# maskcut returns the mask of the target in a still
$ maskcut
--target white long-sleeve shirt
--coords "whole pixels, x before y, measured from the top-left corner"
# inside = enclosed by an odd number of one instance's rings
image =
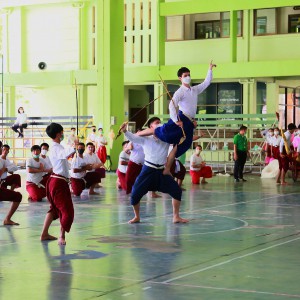
[[[3,167],[7,168],[7,171],[3,173],[0,179],[6,179],[8,175],[7,172],[12,173],[18,170],[18,167],[12,162],[6,158],[7,159],[4,159],[0,158],[0,169],[4,168]]]
[[[174,122],[178,121],[177,115],[176,108],[177,107],[185,114],[192,118],[194,118],[197,112],[198,95],[204,91],[210,84],[213,78],[212,74],[212,70],[208,70],[207,75],[203,83],[188,88],[183,85],[175,92],[173,97],[173,101],[170,101],[169,105],[170,117]]]
[[[143,148],[141,145],[134,143],[132,143],[132,149],[130,155],[130,161],[131,161],[137,164],[143,164],[145,156]]]
[[[82,156],[84,156],[84,161],[85,159],[86,164],[98,164],[102,163],[98,156],[94,153],[91,154],[87,153],[86,153]],[[96,170],[94,169],[90,170],[87,170],[87,172],[93,172]]]
[[[73,157],[71,165],[71,177],[79,179],[84,178],[86,174],[86,170],[84,170],[81,172],[74,173],[74,169],[80,169],[88,164],[86,162],[83,156],[83,158],[82,158],[78,156],[77,157]]]
[[[64,177],[69,178],[69,168],[68,157],[75,152],[74,148],[64,148],[61,144],[54,142],[50,152],[49,156],[51,163],[53,167],[53,173],[60,175]]]
[[[288,131],[287,130],[284,134],[286,138],[288,146],[290,147],[291,145],[291,140],[292,134]],[[282,138],[280,142],[279,149],[281,154],[283,152],[284,144],[284,139]]]
[[[25,124],[27,123],[27,115],[25,113],[19,114],[21,113],[18,113],[17,118],[15,122],[15,124],[20,124],[18,125]]]
[[[139,144],[143,147],[145,155],[145,165],[152,167],[151,165],[146,162],[149,162],[158,165],[162,166],[166,163],[168,154],[169,144],[162,141],[158,139],[153,136],[149,136],[145,137],[138,136],[128,131],[126,131],[125,136],[131,141],[137,144]]]
[[[25,179],[29,182],[36,183],[34,184],[39,184],[43,178],[43,172],[33,173],[29,173],[28,169],[29,167],[36,168],[36,169],[40,168],[40,166],[41,162],[44,166],[44,162],[40,157],[39,161],[37,161],[33,158],[29,158],[26,162],[27,175],[27,179]]]

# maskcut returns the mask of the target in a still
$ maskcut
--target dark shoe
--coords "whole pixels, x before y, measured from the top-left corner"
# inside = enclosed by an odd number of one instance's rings
[[[235,179],[234,182],[236,182],[236,183],[241,181],[239,179]]]
[[[243,178],[241,178],[241,181],[246,182],[247,182],[247,180]]]

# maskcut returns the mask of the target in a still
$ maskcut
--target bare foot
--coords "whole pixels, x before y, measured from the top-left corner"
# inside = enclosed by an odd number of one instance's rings
[[[201,184],[207,184],[209,182],[205,181],[201,181]]]
[[[140,223],[140,219],[141,218],[135,217],[127,222],[130,224],[139,223]]]
[[[4,220],[3,223],[3,225],[19,225],[19,223],[17,223],[11,220]]]
[[[58,240],[58,245],[66,245],[66,241],[65,238],[60,237]]]
[[[55,237],[49,234],[44,234],[46,235],[41,235],[40,239],[41,241],[45,241],[49,240],[49,241],[53,240],[57,240],[57,237]]]
[[[179,217],[173,217],[173,223],[188,223],[189,221],[190,220]]]
[[[94,187],[97,188],[102,188],[102,187],[99,183]]]
[[[89,192],[89,195],[99,195],[101,194],[94,191],[91,192]]]
[[[288,182],[281,182],[281,185],[288,185]]]

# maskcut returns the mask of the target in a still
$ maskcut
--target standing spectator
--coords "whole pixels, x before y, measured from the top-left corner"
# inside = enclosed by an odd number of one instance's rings
[[[247,138],[245,135],[247,130],[247,127],[242,125],[240,128],[239,133],[234,136],[234,162],[235,160],[234,169],[234,174],[235,182],[239,182],[241,179],[243,182],[247,181],[247,180],[243,178],[243,174],[244,166],[246,162],[248,153],[249,153],[248,149],[248,145]]]
[[[14,132],[19,133],[18,137],[21,138],[25,137],[24,136],[23,133],[23,129],[26,128],[27,128],[27,116],[24,111],[23,107],[19,107],[18,112],[17,118],[15,122],[12,127],[13,131],[16,131]]]
[[[107,153],[106,149],[107,141],[103,134],[103,129],[101,128],[98,129],[99,135],[95,140],[97,147],[97,155],[103,164],[106,162],[107,157]]]

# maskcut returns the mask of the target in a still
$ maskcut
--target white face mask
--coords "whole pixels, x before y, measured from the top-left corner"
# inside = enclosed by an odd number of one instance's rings
[[[197,149],[195,150],[196,154],[200,154],[201,150],[199,149]]]
[[[277,135],[279,134],[279,131],[274,131],[274,134]]]
[[[48,151],[46,149],[42,149],[41,152],[41,154],[45,156],[46,155]]]
[[[186,84],[190,84],[191,80],[191,77],[189,76],[182,78],[182,82]]]

